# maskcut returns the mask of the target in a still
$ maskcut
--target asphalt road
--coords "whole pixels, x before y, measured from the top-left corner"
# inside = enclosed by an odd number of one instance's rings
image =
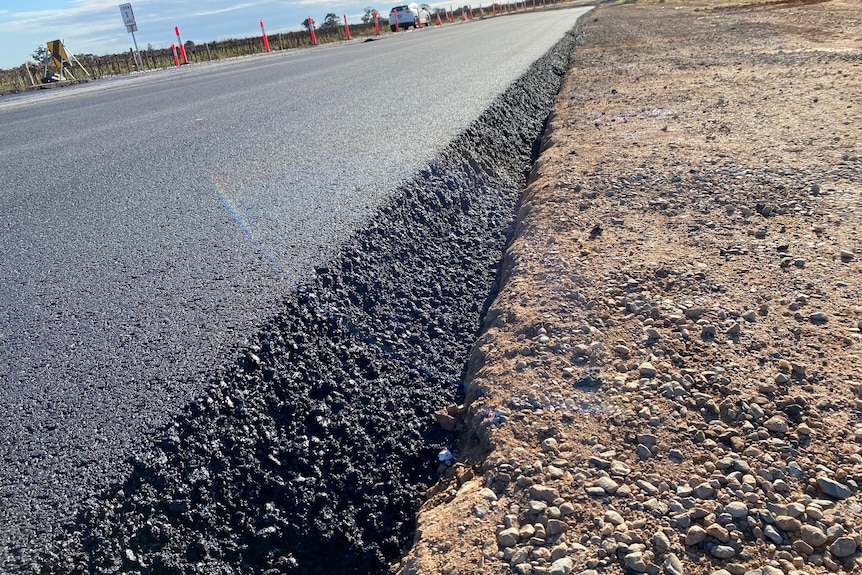
[[[37,541],[59,520],[70,515],[89,491],[125,473],[124,456],[144,445],[147,433],[170,420],[242,346],[244,337],[275,311],[284,295],[335,252],[340,242],[365,221],[379,203],[426,164],[571,27],[585,10],[573,8],[498,18],[316,48],[191,66],[0,101],[0,399],[0,556],[10,541]]]

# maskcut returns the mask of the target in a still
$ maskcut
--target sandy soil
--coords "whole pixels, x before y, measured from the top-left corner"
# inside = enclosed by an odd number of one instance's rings
[[[609,573],[774,575],[798,573],[862,572],[862,388],[860,275],[862,210],[862,11],[857,0],[702,1],[682,2],[637,1],[599,7],[582,20],[582,36],[520,210],[517,235],[508,250],[505,282],[473,354],[470,402],[438,414],[441,424],[464,431],[464,440],[446,480],[432,490],[420,516],[415,548],[395,571],[408,574],[526,574]]]

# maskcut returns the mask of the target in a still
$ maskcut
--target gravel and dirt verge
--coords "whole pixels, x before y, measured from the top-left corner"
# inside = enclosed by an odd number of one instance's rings
[[[862,572],[862,382],[859,230],[862,226],[862,13],[854,0],[786,0],[755,2],[712,0],[685,2],[642,1],[600,6],[581,22],[578,46],[520,209],[515,237],[507,251],[503,283],[472,356],[468,384],[482,394],[469,405],[452,405],[438,414],[441,423],[462,433],[457,462],[429,495],[418,518],[415,546],[398,567],[400,574],[588,574],[607,573],[777,575]]]
[[[282,313],[264,325],[232,368],[214,375],[210,389],[153,440],[151,448],[133,458],[134,471],[123,481],[94,496],[51,542],[16,543],[10,533],[0,539],[0,571],[30,573],[203,573],[342,573],[369,574],[386,572],[410,547],[417,511],[425,491],[446,469],[438,454],[455,445],[456,435],[438,425],[433,412],[466,398],[461,385],[472,345],[491,297],[496,293],[500,265],[527,172],[575,45],[572,32],[541,59],[435,161],[395,194],[363,231],[350,240],[330,264],[317,270],[315,281],[284,302]]]

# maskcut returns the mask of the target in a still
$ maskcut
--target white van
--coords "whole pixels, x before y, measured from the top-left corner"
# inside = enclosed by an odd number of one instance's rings
[[[395,6],[389,13],[389,22],[391,31],[396,31],[396,29],[406,29],[410,27],[418,28],[420,26],[429,26],[431,18],[430,11],[423,7],[421,7],[416,3],[409,3],[411,4]]]

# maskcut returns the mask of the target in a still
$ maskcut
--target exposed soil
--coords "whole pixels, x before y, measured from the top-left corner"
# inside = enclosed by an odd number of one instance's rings
[[[422,507],[413,550],[396,569],[402,574],[504,574],[631,573],[768,575],[862,571],[862,402],[860,232],[862,225],[862,12],[856,0],[751,2],[714,0],[670,3],[642,1],[600,6],[583,20],[574,57],[520,211],[517,234],[506,255],[505,282],[487,317],[486,331],[474,349],[469,382],[482,396],[468,406],[454,405],[438,414],[441,423],[463,432],[457,462]]]

